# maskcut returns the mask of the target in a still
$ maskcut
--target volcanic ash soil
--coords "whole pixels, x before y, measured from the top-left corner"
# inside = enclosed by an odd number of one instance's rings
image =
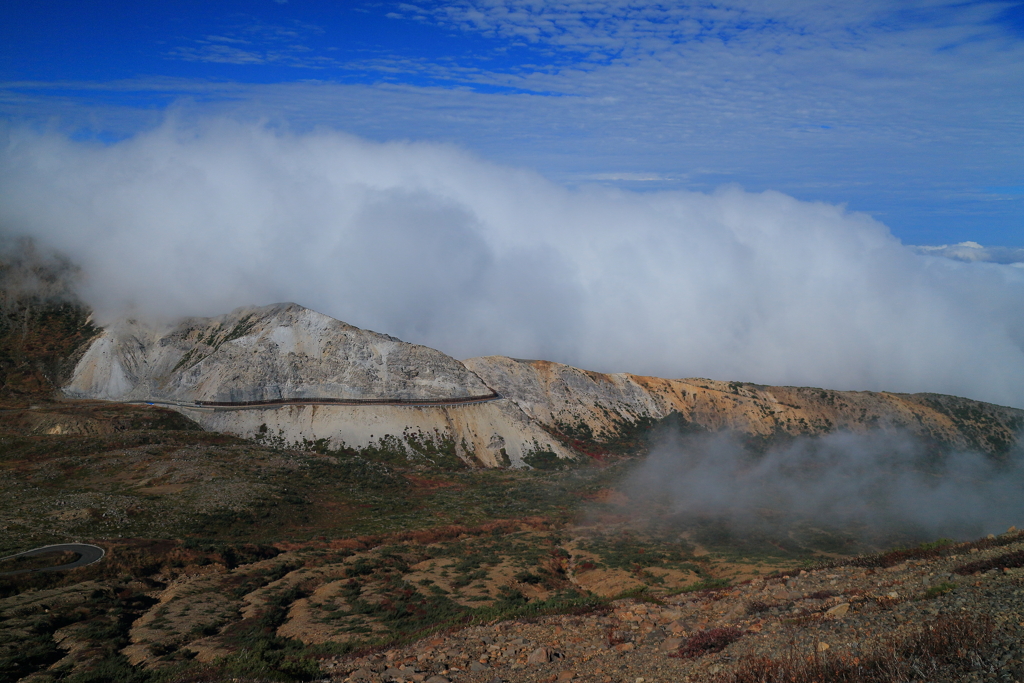
[[[621,599],[596,612],[490,624],[427,638],[412,645],[354,658],[326,659],[323,670],[335,681],[378,683],[403,680],[421,683],[507,683],[585,681],[604,683],[646,683],[685,681],[729,681],[744,663],[763,657],[793,661],[870,661],[898,643],[947,624],[977,623],[985,632],[978,647],[951,653],[958,662],[930,674],[928,681],[1024,681],[1024,568],[999,568],[1000,559],[1024,553],[1024,536],[1016,535],[1014,542],[984,549],[973,548],[934,559],[912,560],[881,568],[842,566],[757,579],[729,588],[676,595],[659,601]],[[722,651],[702,650],[700,644],[715,640],[707,636],[726,634]],[[971,565],[996,565],[963,575]]]

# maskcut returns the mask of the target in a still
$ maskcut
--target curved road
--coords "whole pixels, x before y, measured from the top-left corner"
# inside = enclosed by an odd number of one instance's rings
[[[61,565],[34,569],[29,569],[0,573],[0,577],[18,575],[27,573],[40,572],[62,571],[84,566],[97,562],[105,556],[105,550],[101,547],[89,544],[71,543],[45,546],[6,557],[0,558],[0,562],[23,557],[30,557],[53,552],[73,552],[81,556],[73,562]]]
[[[199,401],[178,401],[147,399],[126,401],[126,403],[173,407],[210,412],[230,410],[273,409],[287,406],[302,405],[331,405],[354,406],[377,405],[417,407],[450,406],[483,403],[500,400],[504,397],[493,391],[489,395],[443,399],[405,399],[399,398],[349,399],[327,398],[295,398],[229,402]]]

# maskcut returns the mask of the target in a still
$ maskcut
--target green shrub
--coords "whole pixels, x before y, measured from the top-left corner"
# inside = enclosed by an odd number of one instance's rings
[[[553,452],[549,450],[538,450],[530,453],[523,458],[524,462],[535,469],[542,470],[562,470],[570,465],[567,461],[559,457]]]
[[[952,591],[957,587],[954,583],[944,582],[930,587],[926,591],[924,597],[926,599],[936,598],[946,594]]]

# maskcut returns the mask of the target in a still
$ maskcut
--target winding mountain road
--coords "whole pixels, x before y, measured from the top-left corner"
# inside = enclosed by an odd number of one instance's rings
[[[0,558],[0,563],[18,558],[35,556],[49,553],[70,552],[80,554],[79,558],[73,562],[61,565],[47,567],[6,572],[0,572],[0,577],[11,576],[29,573],[42,572],[63,571],[89,565],[98,561],[104,557],[106,551],[101,547],[89,544],[71,543],[45,546],[6,557]]]
[[[211,412],[229,410],[274,409],[287,406],[306,405],[326,405],[349,406],[376,405],[415,407],[450,406],[483,403],[500,400],[504,397],[493,391],[487,395],[466,397],[435,399],[373,398],[363,399],[317,398],[289,398],[249,401],[177,401],[150,399],[133,400],[126,403],[173,407]]]

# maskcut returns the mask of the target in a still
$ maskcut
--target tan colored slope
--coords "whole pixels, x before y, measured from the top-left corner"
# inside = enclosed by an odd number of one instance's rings
[[[960,447],[1000,453],[1015,442],[1016,435],[1024,426],[1024,411],[960,398],[931,394],[896,394],[884,392],[854,392],[792,387],[776,387],[701,379],[665,379],[620,373],[602,374],[551,362],[492,356],[468,359],[463,363],[503,396],[513,401],[528,415],[544,425],[568,435],[586,435],[588,431],[598,440],[612,440],[625,425],[647,420],[659,420],[676,411],[685,419],[708,430],[731,429],[757,436],[824,433],[834,430],[900,429]]]

